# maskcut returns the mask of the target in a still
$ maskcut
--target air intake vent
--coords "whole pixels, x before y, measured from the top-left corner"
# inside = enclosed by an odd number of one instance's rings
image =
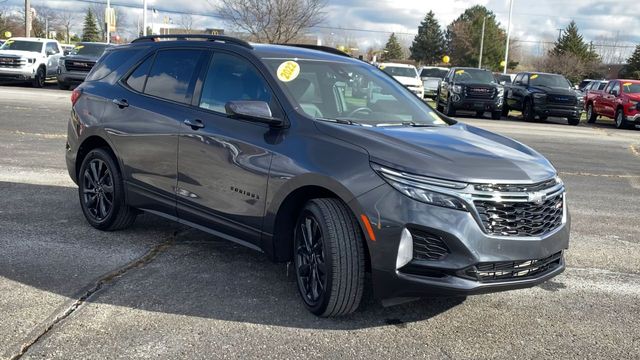
[[[450,252],[447,246],[441,237],[421,230],[410,229],[413,239],[413,258],[416,260],[440,260],[445,258]]]

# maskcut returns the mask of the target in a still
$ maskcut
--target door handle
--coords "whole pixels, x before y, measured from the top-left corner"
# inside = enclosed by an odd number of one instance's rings
[[[185,119],[183,123],[188,126],[190,126],[193,130],[197,130],[205,127],[204,123],[200,120],[197,119],[192,121],[193,120]]]
[[[128,107],[129,105],[126,99],[114,99],[111,101],[121,109]]]

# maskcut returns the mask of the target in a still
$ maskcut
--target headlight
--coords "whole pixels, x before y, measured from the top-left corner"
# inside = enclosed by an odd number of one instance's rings
[[[499,88],[498,86],[498,96],[501,97],[504,95],[504,87],[500,86]]]
[[[462,91],[462,89],[461,85],[454,85],[451,87],[451,91],[455,93],[461,93]]]
[[[534,99],[537,100],[546,100],[547,95],[543,93],[534,93],[533,96]]]
[[[446,194],[446,192],[464,189],[468,184],[408,174],[387,168],[376,164],[372,164],[373,169],[380,175],[393,187],[405,195],[418,201],[437,206],[450,208],[458,210],[467,211],[467,205],[465,201],[453,195]]]
[[[62,66],[60,67],[64,66],[64,59],[60,58],[59,60],[58,58],[58,66]]]

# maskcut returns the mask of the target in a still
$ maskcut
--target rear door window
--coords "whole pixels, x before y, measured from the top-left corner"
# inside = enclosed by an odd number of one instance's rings
[[[150,56],[135,69],[128,77],[126,81],[126,84],[135,91],[142,92],[144,91],[144,86],[150,69],[153,62],[154,56]]]
[[[199,64],[206,56],[207,52],[203,50],[193,49],[170,49],[157,51],[154,62],[151,68],[144,87],[144,93],[150,95],[177,102],[184,103],[189,103],[197,75]]]
[[[103,79],[114,71],[128,60],[134,57],[138,53],[139,49],[129,49],[125,50],[114,50],[105,52],[92,69],[85,81],[93,81]]]

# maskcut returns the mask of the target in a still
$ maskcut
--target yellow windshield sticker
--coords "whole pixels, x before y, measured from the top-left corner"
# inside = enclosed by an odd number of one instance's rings
[[[78,45],[74,47],[75,50],[79,50],[85,47],[82,45]]]
[[[463,70],[458,70],[454,73],[458,75],[464,74],[465,71]]]
[[[532,80],[538,78],[539,75],[538,74],[534,74],[530,76],[531,81]]]
[[[14,40],[8,40],[4,43],[8,45],[14,43]]]
[[[285,61],[278,66],[277,72],[277,76],[280,81],[285,82],[289,82],[296,79],[300,72],[300,67],[298,63],[294,61]]]
[[[379,67],[380,70],[385,70],[383,69],[387,66],[381,65]]]
[[[627,83],[623,83],[623,86],[627,87],[633,85],[633,83],[629,82],[625,82]]]

